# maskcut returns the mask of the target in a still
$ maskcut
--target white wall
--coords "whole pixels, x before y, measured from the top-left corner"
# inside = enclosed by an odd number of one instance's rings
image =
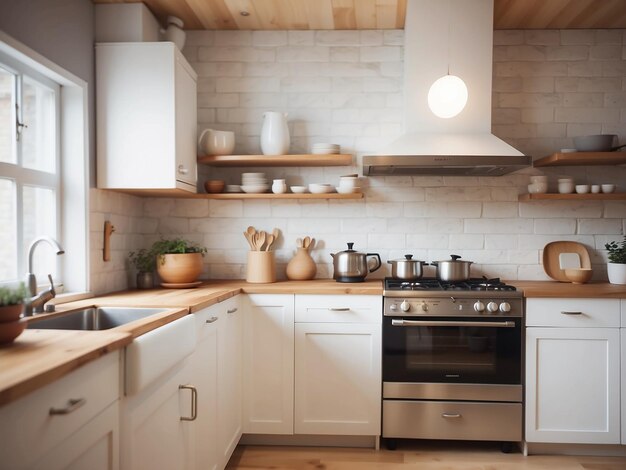
[[[284,233],[277,254],[281,271],[294,252],[296,238],[311,234],[319,243],[313,255],[318,264],[318,277],[327,277],[332,273],[330,253],[345,249],[345,242],[353,241],[359,251],[379,252],[384,260],[410,253],[424,260],[446,259],[452,252],[475,262],[471,274],[520,279],[547,279],[541,265],[542,247],[551,240],[575,240],[584,243],[591,252],[596,278],[605,278],[603,243],[609,240],[620,240],[626,228],[626,202],[517,202],[518,194],[525,193],[529,174],[541,172],[531,169],[521,174],[492,178],[460,177],[375,177],[363,179],[365,198],[360,201],[189,201],[152,199],[144,201],[143,217],[139,225],[148,243],[160,234],[179,234],[203,243],[209,248],[205,276],[213,278],[245,278],[246,244],[242,233],[249,224],[268,231],[277,226]],[[374,151],[397,136],[402,126],[402,31],[189,32],[185,53],[198,73],[199,128],[233,129],[237,136],[237,153],[257,153],[263,111],[280,110],[290,113],[293,153],[304,152],[312,142],[338,142],[348,152]],[[495,70],[493,132],[532,156],[541,157],[561,147],[572,147],[572,135],[613,131],[626,140],[626,62],[622,58],[624,30],[614,31],[518,31],[496,32],[494,51]],[[361,170],[354,168],[259,168],[271,177],[287,177],[288,183],[337,182],[339,175]],[[548,175],[572,174],[578,182],[617,183],[619,191],[626,191],[626,169],[619,167],[583,167],[545,170]],[[202,169],[203,177],[222,178],[235,185],[244,169]]]

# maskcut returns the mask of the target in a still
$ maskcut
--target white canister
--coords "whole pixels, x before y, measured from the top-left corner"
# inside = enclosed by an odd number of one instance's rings
[[[263,114],[263,125],[261,135],[261,149],[264,155],[284,155],[288,153],[290,145],[290,141],[289,130],[287,124],[287,113],[277,112],[267,112]]]
[[[276,194],[281,194],[286,193],[287,189],[286,183],[284,179],[274,179],[273,181],[272,188],[271,188],[273,193]]]

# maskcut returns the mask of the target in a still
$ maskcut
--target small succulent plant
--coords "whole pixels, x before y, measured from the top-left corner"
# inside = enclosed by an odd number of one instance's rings
[[[614,241],[605,244],[605,248],[607,249],[609,261],[616,264],[626,264],[626,235],[621,243]]]
[[[0,287],[0,306],[5,306],[22,304],[27,296],[27,292],[24,283],[20,283],[20,285],[16,288]]]

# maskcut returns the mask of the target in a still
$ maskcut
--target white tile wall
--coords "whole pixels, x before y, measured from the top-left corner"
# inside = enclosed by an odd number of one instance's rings
[[[621,239],[626,227],[626,201],[518,203],[518,194],[525,193],[529,174],[549,174],[553,191],[558,175],[569,175],[581,183],[616,183],[619,191],[626,191],[626,169],[622,167],[564,167],[556,169],[532,170],[502,177],[381,177],[362,179],[363,201],[188,201],[161,199],[101,198],[131,220],[124,243],[148,245],[161,235],[184,236],[208,246],[204,276],[212,278],[245,278],[246,244],[242,233],[249,224],[266,231],[278,227],[283,233],[277,245],[279,278],[295,250],[295,239],[309,234],[317,239],[313,256],[318,264],[318,278],[332,274],[331,253],[343,249],[350,240],[359,251],[378,252],[384,260],[410,253],[424,260],[446,259],[452,252],[474,262],[472,274],[518,279],[547,279],[541,266],[542,247],[553,240],[577,240],[590,249],[596,278],[606,280],[604,242]],[[185,53],[198,74],[199,130],[207,127],[236,131],[238,153],[258,153],[262,113],[271,110],[288,112],[292,153],[305,153],[313,142],[339,142],[345,152],[363,155],[391,141],[402,132],[402,75],[403,31],[188,31]],[[572,31],[541,30],[537,31],[496,31],[494,35],[493,132],[522,151],[537,158],[573,144],[572,136],[590,133],[615,133],[626,143],[626,44],[624,30],[594,30]],[[201,178],[222,178],[236,185],[242,171],[265,171],[270,178],[286,178],[289,185],[316,182],[337,182],[340,175],[360,171],[357,157],[353,167],[227,169],[201,168]],[[119,258],[116,267],[93,265],[100,290],[120,288],[122,268]],[[113,213],[114,208],[100,206],[95,215]],[[386,266],[374,275],[381,277],[387,273]]]

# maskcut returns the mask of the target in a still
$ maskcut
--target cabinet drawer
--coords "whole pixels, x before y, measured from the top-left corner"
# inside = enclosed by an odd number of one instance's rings
[[[30,467],[37,459],[55,447],[112,403],[118,399],[120,394],[120,383],[119,352],[114,352],[86,365],[57,381],[28,395],[21,399],[0,409],[0,451],[2,468],[19,469]],[[65,414],[50,414],[51,409],[63,409],[68,407],[68,400],[84,399],[84,404]]]
[[[295,295],[295,320],[297,323],[306,322],[325,322],[348,323],[382,323],[382,296],[356,295]]]
[[[512,441],[520,441],[522,437],[522,403],[484,403],[421,401],[383,400],[383,437],[390,438],[398,437],[422,439],[458,439]]]
[[[587,299],[583,298],[567,299],[538,299],[532,298],[526,300],[526,326],[555,327],[620,327],[620,299]]]

